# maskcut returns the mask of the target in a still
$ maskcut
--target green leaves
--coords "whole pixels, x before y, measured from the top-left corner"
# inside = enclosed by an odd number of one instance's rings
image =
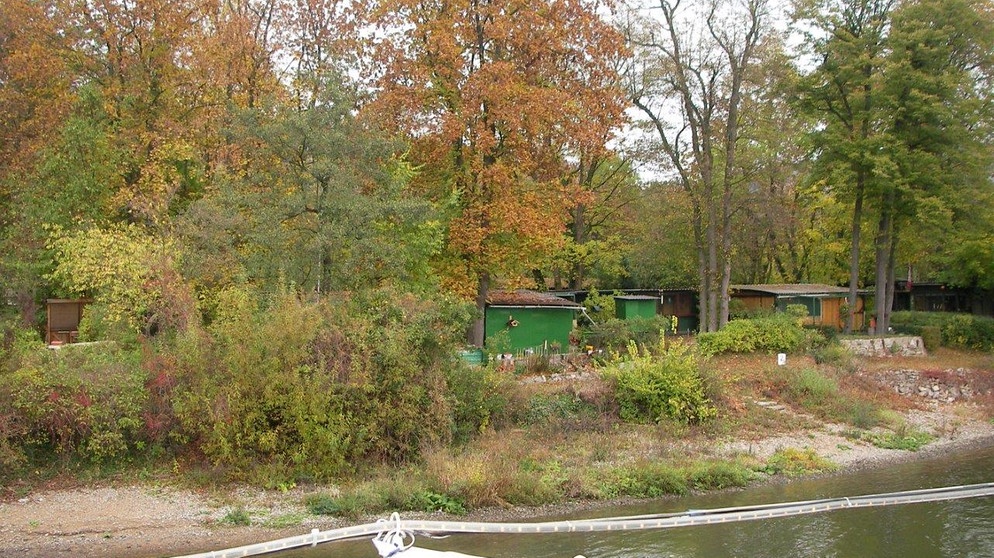
[[[774,352],[792,352],[814,341],[813,337],[821,335],[811,331],[807,331],[799,325],[799,320],[786,314],[779,314],[771,317],[751,319],[740,319],[732,320],[721,331],[698,334],[697,341],[701,353],[708,356],[727,352],[738,353],[746,353],[755,351]]]
[[[629,345],[628,355],[604,368],[603,374],[613,386],[616,399],[620,407],[620,415],[623,420],[634,422],[658,422],[667,418],[686,423],[696,423],[714,418],[718,412],[706,396],[704,383],[700,374],[698,359],[691,347],[681,344],[675,344],[669,349],[663,349],[661,341],[660,350],[654,355],[645,350],[640,351],[633,342]]]

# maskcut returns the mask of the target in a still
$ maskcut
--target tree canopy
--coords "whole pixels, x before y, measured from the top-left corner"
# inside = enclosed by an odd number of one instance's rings
[[[806,0],[794,4],[798,32],[788,40],[772,23],[772,4],[655,2],[633,13],[596,0],[325,1],[220,0],[67,2],[60,0],[11,0],[0,7],[0,293],[25,324],[37,324],[45,297],[78,295],[133,308],[127,319],[147,333],[214,319],[217,301],[233,288],[266,296],[287,288],[321,298],[386,288],[459,297],[482,310],[490,288],[698,288],[702,329],[718,329],[727,317],[728,288],[735,282],[822,282],[877,289],[874,313],[885,327],[896,276],[986,289],[994,285],[991,250],[994,33],[990,0]],[[171,300],[187,317],[161,315],[159,300]],[[483,329],[478,321],[467,341],[480,345]]]

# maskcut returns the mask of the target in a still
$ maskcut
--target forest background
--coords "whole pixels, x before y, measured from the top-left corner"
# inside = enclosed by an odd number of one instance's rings
[[[450,355],[463,343],[482,345],[482,307],[491,288],[691,287],[699,289],[701,330],[712,333],[726,325],[730,283],[817,282],[875,288],[877,325],[886,331],[895,276],[982,288],[994,287],[994,199],[992,195],[994,4],[981,0],[802,1],[788,8],[757,0],[635,5],[587,0],[334,1],[330,0],[12,1],[0,5],[0,291],[5,303],[0,461],[17,468],[48,451],[106,461],[148,450],[228,467],[236,477],[265,462],[270,478],[334,477],[364,460],[401,462],[436,444],[470,436],[487,427],[489,374],[455,372]],[[63,356],[34,351],[45,298],[91,297],[81,336],[116,343]]]

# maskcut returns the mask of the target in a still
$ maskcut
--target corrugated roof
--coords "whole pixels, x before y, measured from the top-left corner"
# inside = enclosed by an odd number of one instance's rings
[[[512,291],[498,290],[493,290],[488,293],[487,304],[494,306],[540,306],[574,308],[579,308],[582,306],[575,302],[550,294],[530,290],[521,289]]]
[[[848,288],[822,284],[755,284],[751,285],[731,285],[732,291],[749,291],[778,296],[795,296],[835,294],[848,294]]]

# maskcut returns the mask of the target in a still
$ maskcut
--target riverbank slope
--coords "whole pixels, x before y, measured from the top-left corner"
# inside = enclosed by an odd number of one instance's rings
[[[306,496],[327,487],[295,488],[287,491],[234,488],[223,493],[184,489],[164,483],[147,482],[139,484],[104,483],[96,486],[40,486],[26,495],[0,502],[0,556],[46,557],[64,555],[79,557],[134,557],[173,556],[252,543],[347,525],[347,520],[309,514],[303,503]],[[795,427],[768,435],[752,433],[701,439],[688,438],[680,451],[721,457],[747,454],[761,462],[784,448],[808,449],[837,465],[840,472],[885,465],[899,460],[926,458],[962,448],[994,445],[994,425],[975,393],[964,396],[961,387],[970,384],[976,375],[990,376],[991,370],[940,367],[935,360],[866,359],[859,364],[861,377],[914,403],[897,412],[908,428],[929,433],[935,438],[919,451],[886,449],[852,435],[852,427],[820,421],[776,400],[760,399],[748,401]],[[609,504],[584,500],[556,507],[493,509],[472,512],[469,518],[491,520],[520,519]],[[237,525],[237,514],[244,512],[251,518],[251,525]]]

